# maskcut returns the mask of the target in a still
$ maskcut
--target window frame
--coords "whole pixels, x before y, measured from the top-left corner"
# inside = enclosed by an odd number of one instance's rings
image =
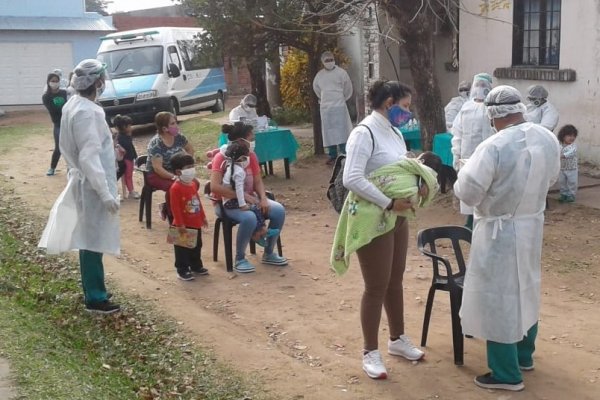
[[[514,0],[513,22],[512,67],[551,69],[559,69],[560,60],[561,22],[562,0]],[[531,29],[535,26],[533,18],[536,13],[538,17],[537,29]],[[536,45],[532,46],[532,39],[536,32],[538,36]],[[532,63],[532,54],[537,54],[537,59]],[[537,10],[532,6],[534,2],[540,6]],[[554,47],[557,55],[550,54]],[[528,50],[528,57],[523,56]],[[555,38],[553,32],[558,32]]]

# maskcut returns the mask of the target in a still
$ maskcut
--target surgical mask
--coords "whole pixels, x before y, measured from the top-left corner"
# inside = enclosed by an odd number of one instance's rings
[[[471,97],[475,100],[484,101],[487,95],[490,91],[490,89],[482,87],[476,87],[471,90]]]
[[[461,98],[468,99],[469,95],[469,91],[459,91],[459,95]]]
[[[244,104],[241,105],[243,110],[247,112],[248,112],[255,108],[255,106],[248,105]]]
[[[59,88],[60,84],[57,82],[49,82],[48,85],[52,90],[55,90]]]
[[[173,136],[175,136],[179,135],[179,130],[178,126],[169,126],[168,129],[168,133]]]
[[[102,84],[99,88],[96,89],[96,98],[99,98],[103,93],[105,89],[105,84],[103,81]]]
[[[249,141],[245,139],[241,139],[249,144],[249,147],[250,151],[254,151],[255,147],[255,141]]]
[[[324,62],[323,64],[326,70],[331,70],[335,67],[335,63],[334,61],[330,61],[328,62]]]
[[[196,171],[195,167],[190,167],[192,168],[182,169],[181,171],[180,180],[185,183],[191,183],[196,176]]]
[[[403,126],[408,123],[413,116],[412,112],[408,111],[396,104],[393,104],[388,110],[388,118],[393,127],[399,128]]]
[[[528,99],[535,107],[539,107],[543,104],[544,104],[546,100],[542,98],[528,98]]]

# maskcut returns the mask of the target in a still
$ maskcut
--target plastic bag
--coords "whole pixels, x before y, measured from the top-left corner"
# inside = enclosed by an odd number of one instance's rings
[[[77,185],[78,177],[70,175],[67,185],[55,202],[51,210],[47,224],[42,234],[38,247],[45,248],[48,254],[57,254],[71,250],[72,237],[77,223],[77,213],[75,196],[75,192]]]

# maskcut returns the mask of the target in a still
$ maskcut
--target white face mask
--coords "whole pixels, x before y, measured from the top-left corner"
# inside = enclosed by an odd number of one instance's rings
[[[249,141],[245,139],[241,139],[243,140],[249,144],[249,149],[250,151],[254,151],[255,147],[255,141]]]
[[[60,84],[57,82],[49,82],[48,85],[52,90],[55,90],[59,88]]]
[[[325,69],[330,70],[332,70],[335,66],[335,62],[333,61],[329,62],[324,62],[323,64],[325,68]]]
[[[247,159],[243,161],[238,164],[244,169],[246,169],[248,167],[249,163],[249,159]]]
[[[192,168],[182,169],[181,171],[180,180],[185,183],[191,183],[196,176],[196,172],[195,167],[190,167]]]

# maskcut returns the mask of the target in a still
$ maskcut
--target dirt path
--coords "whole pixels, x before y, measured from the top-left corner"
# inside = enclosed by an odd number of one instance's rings
[[[105,257],[110,280],[123,291],[139,295],[178,320],[196,342],[213,348],[217,356],[263,381],[276,399],[567,399],[596,399],[600,390],[600,323],[597,310],[600,291],[597,242],[600,235],[600,211],[574,205],[560,205],[552,200],[546,223],[543,262],[542,310],[535,371],[525,375],[526,390],[518,395],[477,389],[472,382],[474,375],[487,371],[484,342],[474,339],[466,340],[465,367],[453,366],[449,303],[446,295],[440,292],[435,301],[425,362],[414,363],[384,356],[391,378],[382,382],[371,381],[362,372],[360,358],[362,344],[358,313],[362,283],[355,258],[348,274],[340,278],[330,272],[327,262],[337,217],[323,195],[330,173],[321,160],[292,166],[292,180],[284,180],[281,165],[276,164],[276,176],[266,178],[265,183],[287,207],[287,219],[283,235],[284,253],[290,260],[290,267],[282,268],[261,265],[258,258],[249,257],[257,266],[256,273],[248,275],[228,274],[225,270],[223,253],[217,263],[211,261],[212,229],[204,236],[203,259],[211,274],[191,282],[178,281],[174,272],[172,248],[165,243],[166,225],[157,218],[153,218],[153,230],[147,230],[137,220],[138,203],[130,199],[122,203],[121,216],[123,257]],[[58,175],[49,178],[44,175],[52,148],[50,127],[48,137],[20,142],[21,150],[12,152],[0,160],[0,173],[16,185],[20,200],[45,217],[65,182],[65,165],[60,161]],[[405,285],[406,323],[408,334],[419,343],[425,300],[431,277],[431,264],[417,253],[414,238],[410,243]],[[445,224],[461,224],[463,219],[452,207],[451,197],[443,194],[433,207],[419,212],[419,218],[410,224],[412,238],[421,228]],[[136,144],[142,150],[150,136],[137,136]],[[387,330],[382,328],[379,342],[385,345]],[[162,194],[156,192],[153,205],[157,204]],[[214,221],[211,207],[205,201],[210,217]]]

